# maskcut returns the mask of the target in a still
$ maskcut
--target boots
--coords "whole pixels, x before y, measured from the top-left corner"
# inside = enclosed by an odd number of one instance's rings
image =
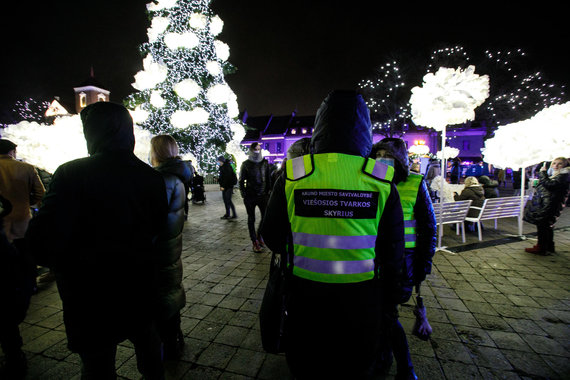
[[[548,254],[546,250],[544,248],[537,244],[531,248],[526,248],[525,251],[529,253],[545,256]]]
[[[256,240],[257,241],[253,241],[253,250],[255,253],[259,253],[262,252],[262,249],[258,241]]]

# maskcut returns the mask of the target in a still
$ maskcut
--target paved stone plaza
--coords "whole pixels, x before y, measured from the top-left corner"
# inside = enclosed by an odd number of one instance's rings
[[[525,241],[507,235],[517,234],[516,219],[503,219],[498,222],[498,231],[494,230],[492,222],[486,222],[481,244],[474,233],[468,233],[465,245],[449,226],[445,226],[443,244],[447,249],[436,253],[433,270],[422,290],[434,332],[429,342],[423,342],[409,334],[410,349],[419,379],[570,379],[570,210],[565,209],[555,229],[556,253],[546,257],[532,255],[524,252],[524,248],[534,245],[535,227],[525,223],[523,232],[529,239]],[[187,294],[187,305],[182,312],[182,328],[186,338],[185,352],[181,360],[167,364],[167,379],[291,379],[284,356],[265,353],[261,347],[257,315],[267,278],[270,252],[253,253],[247,231],[245,208],[238,194],[233,195],[239,219],[227,221],[219,218],[224,212],[220,192],[213,186],[208,186],[206,205],[191,205],[189,219],[184,231],[184,283]],[[67,351],[61,306],[55,283],[41,285],[40,291],[33,297],[26,321],[21,326],[25,350],[29,360],[28,379],[80,379],[80,362],[78,356]],[[117,364],[119,378],[138,379],[133,347],[126,341],[118,349]],[[406,331],[410,333],[414,321],[412,299],[401,311],[401,321]],[[393,378],[394,367],[387,379]]]

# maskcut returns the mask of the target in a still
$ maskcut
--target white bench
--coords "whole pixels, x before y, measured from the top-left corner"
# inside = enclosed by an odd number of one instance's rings
[[[523,209],[529,196],[524,196],[524,200],[521,205],[521,198],[520,196],[513,196],[511,197],[503,197],[486,199],[481,207],[477,207],[471,206],[472,209],[480,210],[478,217],[466,217],[465,221],[473,222],[477,224],[479,241],[482,241],[482,236],[481,221],[495,219],[495,229],[497,229],[497,218],[517,217],[519,225],[522,223],[522,216],[521,207],[522,205]]]
[[[464,222],[472,201],[470,200],[464,200],[462,201],[435,203],[433,205],[438,226],[448,224],[456,224],[456,233],[459,234],[459,226],[461,226],[462,238],[462,242],[465,243],[465,231]],[[439,228],[438,237],[438,247],[441,247],[441,241],[443,233],[443,228]]]

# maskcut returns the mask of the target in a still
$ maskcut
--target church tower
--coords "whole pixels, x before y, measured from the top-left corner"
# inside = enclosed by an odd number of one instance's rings
[[[110,91],[104,89],[102,85],[95,79],[94,75],[94,71],[92,67],[91,68],[90,77],[80,85],[78,87],[74,87],[75,95],[75,106],[77,114],[79,114],[83,108],[90,104],[101,101],[108,102],[109,100]]]

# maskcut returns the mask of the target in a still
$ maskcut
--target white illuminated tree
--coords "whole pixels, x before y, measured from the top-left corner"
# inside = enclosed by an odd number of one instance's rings
[[[223,29],[223,21],[209,9],[210,0],[159,0],[146,5],[152,23],[148,29],[148,42],[141,45],[140,49],[143,56],[143,69],[135,75],[133,87],[139,91],[127,98],[127,105],[134,113],[135,122],[155,134],[167,133],[172,135],[178,142],[183,153],[191,154],[197,161],[197,168],[207,172],[213,172],[215,168],[216,158],[225,151],[234,134],[232,127],[236,130],[238,111],[237,98],[223,77],[235,70],[228,61],[229,53],[229,46],[216,38]]]

